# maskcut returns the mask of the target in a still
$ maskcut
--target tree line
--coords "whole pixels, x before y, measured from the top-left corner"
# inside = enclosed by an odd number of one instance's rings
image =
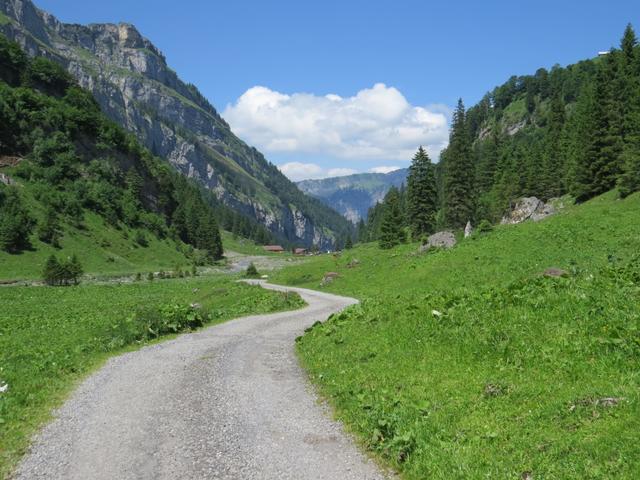
[[[43,58],[29,58],[16,43],[0,35],[0,155],[22,156],[24,160],[11,172],[28,187],[29,196],[20,188],[0,184],[0,249],[14,254],[31,246],[31,235],[35,233],[41,241],[58,248],[65,225],[83,229],[85,212],[93,211],[115,228],[129,227],[138,231],[139,243],[145,245],[145,231],[160,238],[171,237],[204,252],[207,261],[214,261],[223,257],[223,248],[218,224],[221,213],[226,211],[213,196],[172,170],[167,164],[142,147],[136,139],[104,116],[92,95],[79,87],[66,71],[56,63]]]
[[[514,77],[488,94],[476,105],[468,110],[460,99],[453,115],[448,147],[441,152],[439,164],[432,163],[426,151],[421,146],[413,159],[406,187],[392,188],[382,202],[371,208],[366,222],[362,220],[358,227],[358,241],[379,241],[381,247],[388,248],[406,241],[408,232],[415,241],[440,229],[461,229],[468,223],[497,222],[517,199],[524,196],[536,196],[544,201],[567,194],[580,203],[617,187],[622,198],[640,190],[640,48],[632,26],[628,25],[618,48],[613,48],[604,55],[563,68],[556,66],[549,72],[541,68],[532,76]]]

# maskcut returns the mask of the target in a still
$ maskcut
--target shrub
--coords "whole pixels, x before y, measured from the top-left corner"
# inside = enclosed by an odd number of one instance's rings
[[[487,219],[483,220],[478,224],[477,231],[481,233],[487,233],[492,231],[493,230],[493,226]]]
[[[147,239],[143,232],[138,230],[135,237],[135,242],[142,247],[147,247],[149,244]]]
[[[256,278],[260,276],[260,275],[256,267],[252,261],[247,268],[245,274],[246,277],[251,278]]]
[[[154,274],[151,272],[149,272],[147,276],[147,280],[149,281],[153,281],[154,279]]]
[[[30,247],[29,237],[33,230],[34,226],[34,221],[24,206],[18,192],[15,188],[10,188],[5,190],[0,189],[0,249],[10,253],[17,253]]]
[[[197,306],[186,306],[174,304],[170,304],[157,307],[144,307],[139,309],[134,316],[134,322],[138,325],[141,336],[140,340],[158,337],[165,334],[176,333],[201,327],[210,319],[208,314],[204,312]]]
[[[43,272],[43,278],[46,284],[52,286],[64,286],[73,284],[77,285],[83,273],[83,269],[76,255],[73,255],[68,261],[59,261],[55,255],[51,255],[45,264]]]

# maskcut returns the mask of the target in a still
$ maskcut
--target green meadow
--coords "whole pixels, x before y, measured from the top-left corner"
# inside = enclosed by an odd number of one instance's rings
[[[355,296],[363,302],[311,329],[297,341],[300,358],[314,382],[335,408],[335,414],[355,433],[361,444],[408,479],[565,478],[599,479],[640,477],[640,446],[637,441],[640,420],[640,194],[621,200],[612,192],[579,206],[572,206],[539,223],[504,226],[460,241],[452,250],[417,254],[418,244],[403,245],[387,252],[370,243],[336,256],[320,256],[276,274],[274,281]],[[337,279],[323,288],[319,285],[326,271],[340,274]],[[548,267],[565,270],[560,278],[542,275]]]
[[[25,452],[31,435],[51,417],[51,410],[62,402],[77,383],[89,373],[100,366],[109,356],[156,341],[162,337],[246,315],[299,308],[303,303],[299,296],[274,292],[236,282],[230,276],[210,276],[101,285],[91,284],[62,288],[40,287],[1,287],[0,293],[0,385],[5,381],[9,389],[0,396],[0,478],[4,478]]]

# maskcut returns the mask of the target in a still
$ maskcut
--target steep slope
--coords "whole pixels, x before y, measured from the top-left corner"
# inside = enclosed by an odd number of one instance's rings
[[[581,202],[619,186],[622,197],[640,189],[640,47],[630,24],[624,32],[619,49],[603,52],[596,58],[584,60],[565,67],[555,66],[550,70],[540,68],[533,75],[515,76],[485,95],[479,103],[465,112],[461,135],[469,135],[475,168],[474,199],[476,220],[487,219],[498,221],[517,197],[534,195],[545,200],[568,193]],[[461,161],[449,148],[442,153],[439,167],[442,178],[446,178],[448,166]]]
[[[361,219],[366,219],[368,210],[383,199],[388,190],[393,186],[400,187],[407,180],[408,169],[400,169],[386,174],[378,173],[366,173],[347,176],[314,180],[305,180],[297,183],[298,187],[304,192],[320,200],[327,205],[340,213],[351,222],[356,223]]]
[[[196,179],[215,193],[220,200],[237,211],[257,220],[275,234],[293,243],[330,247],[336,237],[343,235],[350,227],[340,216],[319,202],[304,195],[255,149],[238,139],[213,107],[199,92],[195,86],[182,82],[174,71],[169,68],[162,53],[130,24],[94,24],[87,26],[64,24],[51,15],[36,8],[30,0],[0,0],[0,13],[4,13],[0,30],[23,46],[30,55],[45,55],[61,63],[83,86],[91,91],[109,117],[135,134],[154,154],[165,158],[178,170],[188,177]]]
[[[134,137],[106,118],[89,92],[78,87],[72,77],[56,63],[40,57],[29,59],[17,44],[0,35],[0,280],[40,277],[47,256],[54,254],[64,258],[77,255],[89,273],[132,273],[214,261],[221,258],[223,252],[216,218],[220,213],[208,194],[140,146]]]

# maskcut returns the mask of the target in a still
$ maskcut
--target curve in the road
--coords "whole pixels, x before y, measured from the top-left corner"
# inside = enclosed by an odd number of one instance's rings
[[[16,474],[17,479],[77,480],[164,479],[303,479],[360,480],[385,478],[374,464],[360,453],[338,423],[332,420],[309,386],[294,354],[294,340],[307,327],[356,302],[352,299],[303,289],[286,288],[300,294],[308,304],[306,308],[296,311],[242,318],[113,358],[99,371],[86,380],[58,412],[54,421],[39,434]],[[265,284],[266,288],[284,290],[280,287]]]

